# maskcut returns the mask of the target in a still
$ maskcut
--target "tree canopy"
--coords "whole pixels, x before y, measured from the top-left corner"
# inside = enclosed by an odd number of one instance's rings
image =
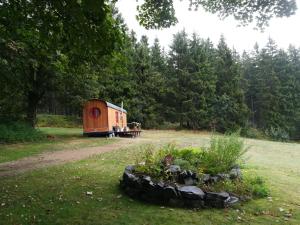
[[[6,85],[1,88],[2,95],[11,95],[18,99],[25,99],[22,104],[18,106],[14,106],[14,109],[10,109],[6,103],[0,110],[9,115],[11,110],[16,110],[17,107],[21,112],[25,110],[27,115],[27,120],[34,125],[37,105],[43,97],[46,92],[60,87],[64,82],[63,76],[72,73],[72,81],[79,80],[80,70],[84,69],[86,64],[91,65],[99,60],[104,55],[109,54],[120,41],[122,37],[118,22],[113,16],[112,7],[103,1],[63,1],[57,0],[45,1],[33,0],[29,1],[25,0],[20,0],[0,1],[0,52],[2,73],[1,76],[2,81],[1,86]],[[14,111],[14,115],[19,114]]]
[[[295,0],[260,0],[256,1],[250,0],[239,1],[225,0],[189,0],[189,10],[196,10],[200,7],[204,9],[205,11],[216,14],[221,18],[232,16],[243,25],[255,22],[257,27],[262,28],[266,26],[271,18],[276,17],[287,17],[293,15],[297,9]],[[173,3],[173,0],[144,0],[143,3],[138,6],[138,13],[137,18],[140,24],[148,29],[167,28],[177,23],[177,20]]]

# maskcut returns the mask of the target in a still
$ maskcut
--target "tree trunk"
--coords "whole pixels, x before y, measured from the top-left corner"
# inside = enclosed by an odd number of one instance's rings
[[[27,111],[26,120],[30,126],[32,126],[34,129],[36,122],[37,111],[37,107],[39,100],[39,96],[33,91],[29,91],[28,95],[27,96]]]

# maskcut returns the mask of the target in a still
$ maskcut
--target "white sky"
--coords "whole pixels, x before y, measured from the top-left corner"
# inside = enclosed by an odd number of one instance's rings
[[[198,33],[201,38],[210,38],[214,44],[217,44],[221,34],[224,34],[227,44],[241,52],[244,50],[252,50],[256,41],[262,48],[266,43],[269,37],[275,40],[278,46],[282,48],[287,48],[290,43],[298,47],[300,46],[300,9],[297,10],[296,15],[286,18],[273,18],[270,22],[270,26],[266,28],[264,32],[258,31],[253,29],[254,25],[252,23],[246,27],[237,27],[238,23],[232,18],[228,18],[222,21],[215,15],[205,12],[200,7],[198,11],[188,11],[188,0],[181,1],[175,0],[175,5],[176,15],[179,21],[177,25],[170,28],[159,30],[147,30],[140,26],[135,18],[137,1],[135,0],[119,0],[117,5],[128,27],[136,32],[139,39],[143,35],[148,36],[151,45],[156,36],[160,41],[161,45],[167,49],[171,42],[174,34],[183,29],[185,29],[188,34],[192,34],[194,32]],[[300,0],[296,0],[298,8],[300,8]]]

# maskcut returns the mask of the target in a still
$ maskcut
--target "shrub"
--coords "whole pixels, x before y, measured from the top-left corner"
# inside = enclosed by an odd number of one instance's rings
[[[252,195],[256,197],[267,197],[269,194],[269,190],[265,183],[264,179],[262,177],[258,176],[253,176],[253,175],[251,176],[246,176],[245,178],[245,182],[251,190]]]
[[[81,127],[82,125],[82,121],[79,117],[73,116],[55,115],[43,114],[39,114],[37,117],[37,126],[42,127],[63,127],[67,128],[76,127]]]
[[[287,131],[279,127],[275,128],[276,127],[270,127],[270,128],[265,130],[265,134],[273,140],[280,141],[288,141],[290,138],[288,132],[285,132]]]
[[[241,136],[243,136],[249,138],[258,139],[262,139],[266,138],[266,135],[261,131],[255,128],[251,127],[248,127],[241,129]]]
[[[270,193],[268,188],[262,177],[255,175],[250,175],[246,174],[248,175],[244,175],[243,179],[231,180],[226,180],[219,182],[211,184],[208,186],[204,186],[203,190],[217,192],[224,191],[238,195],[244,197],[245,199],[254,198],[258,198],[267,197]]]
[[[45,139],[46,137],[42,132],[37,129],[35,129],[23,122],[9,122],[5,124],[0,124],[0,143],[10,143],[25,142],[40,141]]]
[[[231,168],[235,166],[241,158],[241,156],[247,151],[244,147],[243,141],[235,134],[231,134],[223,137],[212,137],[210,147],[203,151],[202,156],[202,166],[205,173],[215,174],[224,172],[228,172]]]

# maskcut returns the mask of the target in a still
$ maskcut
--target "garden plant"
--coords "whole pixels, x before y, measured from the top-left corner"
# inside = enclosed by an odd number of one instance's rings
[[[268,197],[269,191],[262,178],[253,174],[242,174],[243,160],[243,156],[247,150],[244,146],[243,142],[236,134],[233,134],[222,137],[213,136],[209,147],[187,147],[181,148],[172,143],[158,149],[151,145],[147,145],[144,149],[143,154],[137,157],[135,165],[126,166],[121,183],[121,187],[129,196],[151,202],[181,207],[202,208],[212,207],[221,208],[228,207],[240,201],[244,201],[259,197]]]

